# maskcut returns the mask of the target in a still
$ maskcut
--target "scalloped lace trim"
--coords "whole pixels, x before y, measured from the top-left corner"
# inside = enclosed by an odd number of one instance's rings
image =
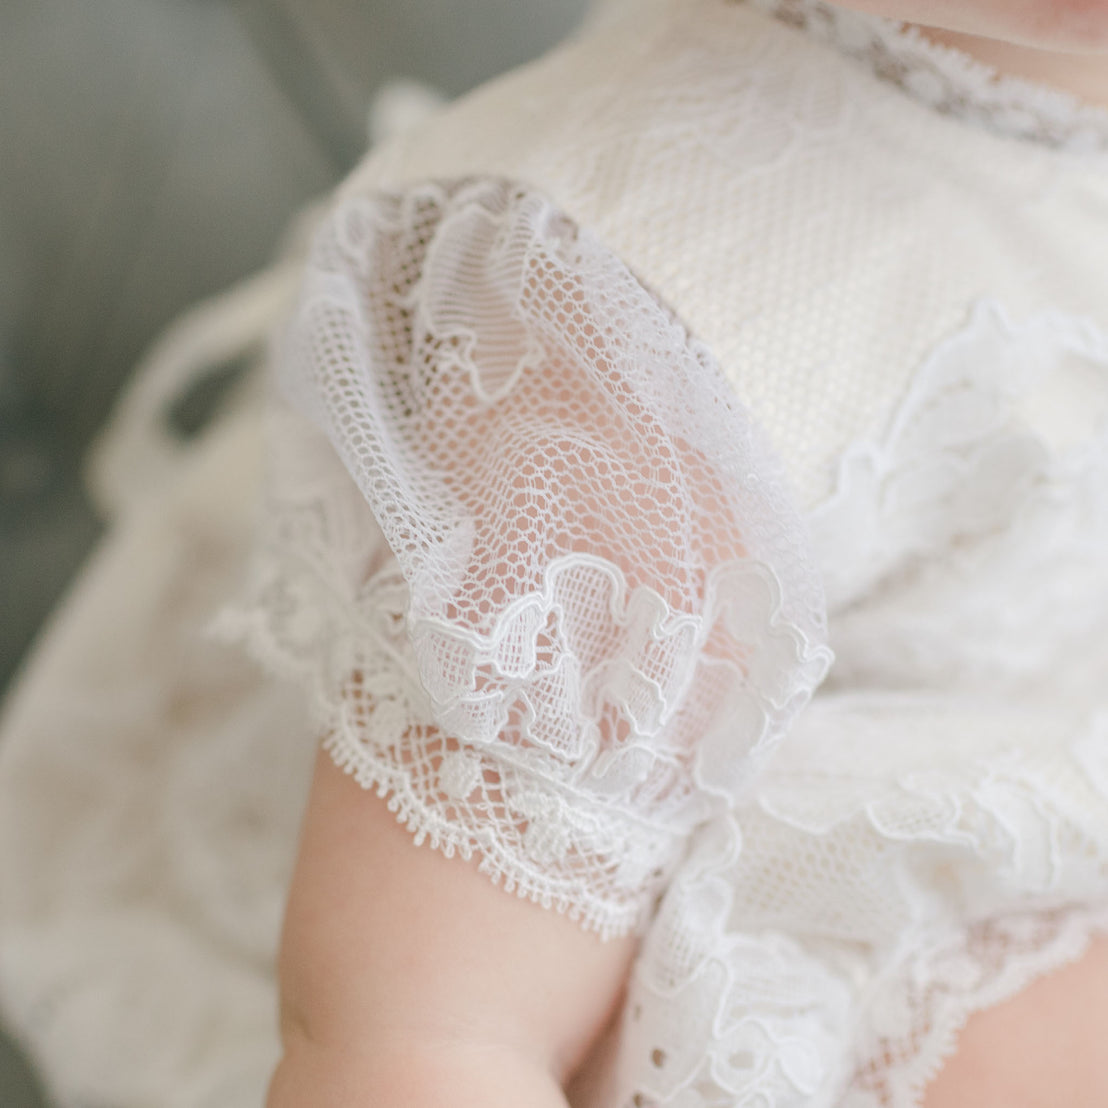
[[[986,127],[996,133],[1078,153],[1108,153],[1108,110],[1084,102],[1067,92],[1021,78],[1003,75],[958,49],[932,41],[916,28],[835,7],[820,0],[745,0],[786,23],[833,43],[838,49],[869,67],[878,77],[900,87],[911,96],[936,111]]]

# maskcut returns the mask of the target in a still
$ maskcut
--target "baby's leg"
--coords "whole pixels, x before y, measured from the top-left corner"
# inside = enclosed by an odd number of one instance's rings
[[[266,1108],[472,1108],[556,1108],[565,1104],[561,1090],[617,1008],[634,945],[631,939],[603,943],[567,918],[499,890],[473,864],[418,846],[376,795],[365,791],[320,754],[288,906],[279,965],[284,1055],[271,1086]]]
[[[1096,939],[1081,959],[1039,979],[1011,999],[973,1015],[959,1038],[956,1050],[926,1092],[923,1108],[988,1108],[993,1105],[1009,1108],[1100,1108],[1108,1103],[1108,1070],[1103,1049],[1108,1033],[1108,939]]]

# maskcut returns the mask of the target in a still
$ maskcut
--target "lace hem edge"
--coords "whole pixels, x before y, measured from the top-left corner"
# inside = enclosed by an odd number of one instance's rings
[[[1080,907],[1066,910],[1057,934],[1039,950],[1012,956],[995,979],[967,995],[950,994],[936,1015],[935,1026],[925,1033],[921,1044],[912,1057],[904,1060],[898,1067],[901,1075],[895,1087],[909,1099],[888,1102],[873,1098],[872,1089],[863,1094],[847,1093],[841,1108],[881,1108],[894,1103],[900,1108],[921,1108],[925,1092],[956,1053],[960,1035],[974,1016],[1015,997],[1043,978],[1078,962],[1087,953],[1095,938],[1108,936],[1108,904],[1097,909]]]
[[[322,746],[337,767],[354,780],[362,788],[385,800],[396,821],[410,832],[416,847],[426,844],[449,859],[458,856],[468,861],[476,861],[478,870],[504,891],[565,916],[605,942],[641,931],[651,914],[644,909],[616,909],[597,900],[583,896],[577,897],[543,888],[539,881],[522,869],[497,860],[460,827],[439,820],[422,805],[401,773],[373,754],[347,729],[340,726],[332,729],[322,740]]]
[[[653,903],[616,906],[579,889],[574,892],[551,890],[524,866],[512,864],[510,855],[497,859],[493,841],[483,844],[462,824],[454,825],[436,816],[421,800],[402,771],[368,747],[325,690],[321,675],[316,667],[302,662],[269,634],[265,611],[230,607],[219,614],[209,627],[209,634],[221,641],[237,643],[263,669],[305,690],[317,733],[324,735],[320,743],[337,767],[363,788],[386,800],[390,812],[412,835],[415,846],[427,845],[449,858],[457,856],[472,862],[498,888],[565,916],[605,941],[643,932],[653,913]]]

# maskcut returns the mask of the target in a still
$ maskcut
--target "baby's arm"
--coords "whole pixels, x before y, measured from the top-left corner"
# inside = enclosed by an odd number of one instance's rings
[[[363,790],[324,754],[319,755],[287,910],[279,967],[284,1055],[270,1087],[266,1108],[563,1108],[563,1088],[615,1011],[633,951],[633,939],[604,942],[565,917],[500,890],[474,864],[418,846],[376,795]]]

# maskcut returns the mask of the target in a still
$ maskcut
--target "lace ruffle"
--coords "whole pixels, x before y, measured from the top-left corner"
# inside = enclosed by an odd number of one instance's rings
[[[842,685],[959,687],[1019,686],[1047,672],[1056,695],[1089,680],[1088,665],[1101,665],[1097,644],[1108,613],[1108,586],[1102,568],[1108,536],[1108,336],[1091,321],[1049,311],[1016,323],[993,301],[978,304],[967,324],[929,355],[881,436],[855,444],[840,461],[836,493],[811,515],[814,543],[828,589],[838,660],[835,679]]]
[[[800,719],[759,788],[757,801],[700,832],[681,871],[667,892],[638,962],[626,1005],[618,1073],[618,1107],[713,1108],[720,1106],[791,1108],[904,1108],[916,1104],[971,1014],[1015,994],[1041,975],[1077,958],[1108,922],[1108,907],[1094,908],[1105,881],[1107,792],[1089,783],[1103,776],[1105,730],[1103,717],[1073,731],[1062,713],[1044,706],[958,703],[939,696],[821,696]]]
[[[322,229],[281,359],[280,380],[291,405],[321,428],[351,477],[292,416],[277,433],[277,449],[297,459],[279,467],[267,552],[256,573],[253,610],[238,613],[265,654],[290,660],[318,692],[335,760],[382,793],[413,832],[449,853],[474,854],[491,877],[608,935],[643,922],[696,824],[739,801],[760,763],[827,668],[821,589],[805,554],[804,534],[775,464],[709,356],[618,260],[533,191],[501,180],[419,185],[402,194],[347,198]]]

